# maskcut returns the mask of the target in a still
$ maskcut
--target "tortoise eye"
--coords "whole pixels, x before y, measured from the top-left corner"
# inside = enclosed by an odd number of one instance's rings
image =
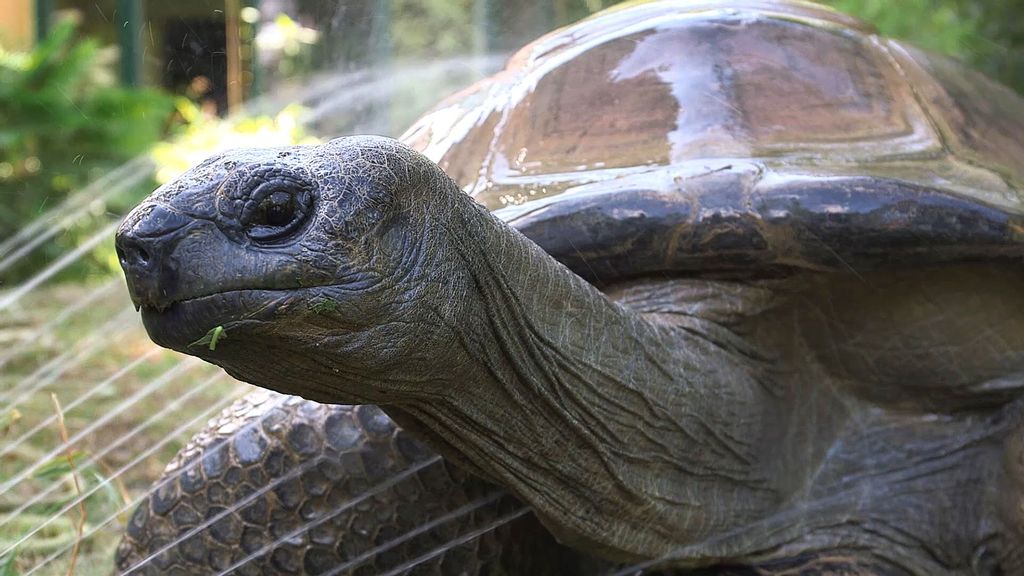
[[[282,187],[279,183],[266,186],[262,186],[254,190],[250,202],[251,208],[243,213],[242,223],[248,236],[254,240],[263,242],[283,239],[302,225],[311,213],[312,195],[308,188],[300,186],[294,187]]]
[[[253,226],[267,226],[275,228],[283,228],[291,222],[295,214],[295,199],[294,195],[284,191],[277,191],[264,198],[258,206],[254,221],[249,224]]]

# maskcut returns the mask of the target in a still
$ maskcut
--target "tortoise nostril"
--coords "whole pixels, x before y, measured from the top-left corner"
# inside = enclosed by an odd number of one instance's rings
[[[137,308],[163,309],[170,305],[177,290],[176,284],[177,278],[176,262],[172,255],[180,241],[188,235],[180,232],[194,221],[189,217],[157,204],[145,204],[130,212],[115,235],[115,247],[119,262],[124,272],[130,296]]]
[[[140,272],[147,269],[154,264],[152,252],[146,248],[143,242],[129,234],[124,234],[119,236],[115,245],[117,255],[122,266],[127,271],[131,269]]]

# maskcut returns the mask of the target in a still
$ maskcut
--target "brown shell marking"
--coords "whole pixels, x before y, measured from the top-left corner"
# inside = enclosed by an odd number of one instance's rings
[[[804,2],[664,2],[613,10],[544,37],[515,55],[504,72],[442,105],[407,132],[405,139],[435,160],[477,201],[498,213],[554,255],[590,280],[691,271],[710,265],[736,270],[780,266],[850,271],[909,262],[1024,255],[1020,223],[1024,217],[1024,99],[953,62],[875,36],[870,29],[831,10]],[[548,217],[543,231],[533,225]],[[617,258],[628,248],[632,258]]]

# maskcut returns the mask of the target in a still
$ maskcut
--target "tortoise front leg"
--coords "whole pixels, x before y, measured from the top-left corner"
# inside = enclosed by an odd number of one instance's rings
[[[390,572],[424,574],[593,574],[602,570],[556,542],[516,498],[441,459],[395,424],[377,407],[324,405],[271,393],[253,393],[229,408],[178,455],[154,490],[134,512],[115,559],[119,572],[137,574],[384,574]],[[414,568],[400,569],[423,558]]]

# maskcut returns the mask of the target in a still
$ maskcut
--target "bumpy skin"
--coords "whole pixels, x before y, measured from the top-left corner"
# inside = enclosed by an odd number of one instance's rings
[[[236,151],[210,159],[158,191],[126,218],[116,241],[131,293],[154,342],[216,363],[238,379],[325,403],[375,404],[450,462],[515,494],[558,541],[588,556],[707,573],[1023,574],[1024,308],[1021,303],[1024,206],[1022,188],[1024,100],[950,63],[877,38],[825,10],[797,2],[736,1],[737,11],[673,2],[644,4],[592,20],[537,45],[523,64],[464,98],[480,107],[443,107],[409,137],[430,158],[390,139],[357,136],[314,147]],[[208,334],[229,335],[212,349]]]
[[[501,488],[479,480],[439,458],[373,406],[324,405],[271,393],[254,393],[230,407],[171,462],[160,485],[134,512],[115,562],[120,573],[189,575],[227,573],[245,575],[314,574],[383,574],[525,507]],[[400,572],[421,575],[492,574],[590,574],[602,566],[560,546],[527,514]],[[432,526],[427,523],[453,513],[451,520]],[[410,534],[426,525],[432,529]]]

